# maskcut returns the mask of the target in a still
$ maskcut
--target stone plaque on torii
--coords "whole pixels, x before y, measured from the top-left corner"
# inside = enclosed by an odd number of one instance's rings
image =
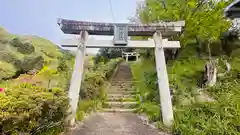
[[[61,47],[77,47],[75,62],[70,85],[69,94],[71,109],[72,112],[71,123],[74,123],[75,119],[81,83],[83,76],[84,59],[86,48],[150,48],[155,48],[155,52],[156,66],[160,99],[163,122],[166,126],[171,126],[173,119],[173,114],[171,97],[169,87],[168,77],[165,60],[164,48],[180,48],[180,41],[168,41],[167,39],[163,39],[163,37],[168,37],[176,35],[182,31],[182,27],[185,25],[184,21],[172,22],[165,22],[150,24],[139,24],[117,23],[109,23],[91,22],[70,20],[62,19],[58,19],[58,24],[63,32],[66,34],[80,34],[80,39],[64,39],[61,43]],[[88,40],[88,35],[105,35],[114,36],[113,40]],[[128,36],[153,36],[153,39],[145,40],[134,41],[128,40]]]

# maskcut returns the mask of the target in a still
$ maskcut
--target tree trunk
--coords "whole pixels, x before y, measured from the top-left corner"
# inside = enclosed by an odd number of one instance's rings
[[[205,70],[207,77],[207,83],[206,81],[207,86],[210,86],[211,87],[215,85],[217,81],[217,70],[216,61],[214,60],[210,60],[205,66]]]
[[[209,61],[205,66],[205,70],[207,74],[207,86],[210,86],[211,87],[215,85],[217,81],[217,61],[212,59],[211,54],[210,42],[208,42],[208,49],[209,57]]]

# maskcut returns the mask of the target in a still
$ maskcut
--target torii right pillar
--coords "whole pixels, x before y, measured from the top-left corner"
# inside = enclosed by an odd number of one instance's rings
[[[170,92],[168,78],[168,73],[167,73],[165,57],[164,52],[162,35],[160,31],[156,31],[153,36],[155,43],[155,56],[156,66],[158,81],[159,93],[160,97],[161,109],[162,117],[164,125],[170,127],[172,126],[173,118],[173,114],[171,97]]]

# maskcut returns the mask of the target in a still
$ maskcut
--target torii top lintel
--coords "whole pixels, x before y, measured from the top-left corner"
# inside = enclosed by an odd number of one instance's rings
[[[84,30],[87,31],[89,35],[114,35],[114,27],[117,23],[110,23],[95,22],[79,21],[63,19],[59,18],[57,22],[61,29],[65,34],[77,34],[81,33],[79,32]],[[180,21],[176,22],[165,22],[150,24],[126,24],[128,27],[128,36],[152,36],[157,30],[161,31],[163,36],[166,37],[175,35],[181,32],[182,31],[182,27],[186,24],[185,23],[184,21]],[[122,24],[120,23],[118,23],[118,24]]]

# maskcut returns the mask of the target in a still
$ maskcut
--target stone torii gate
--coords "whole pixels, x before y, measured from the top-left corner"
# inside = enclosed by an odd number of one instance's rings
[[[131,56],[135,56],[136,58],[136,62],[138,60],[139,56],[140,55],[136,52],[122,52],[122,58],[126,57],[125,58],[127,63],[128,61],[128,57]]]
[[[162,114],[163,122],[166,126],[171,126],[173,119],[173,114],[171,97],[169,87],[168,77],[165,60],[164,48],[180,48],[180,41],[168,41],[167,39],[163,39],[163,37],[169,37],[177,34],[181,32],[182,28],[185,24],[184,21],[174,22],[163,22],[152,24],[138,24],[116,23],[109,23],[91,22],[70,20],[62,19],[58,19],[58,24],[63,32],[66,34],[80,34],[79,40],[75,39],[64,39],[61,43],[61,47],[77,47],[75,62],[73,72],[68,95],[70,99],[70,104],[72,113],[71,120],[71,124],[74,124],[79,97],[80,88],[83,75],[84,59],[86,48],[127,48],[125,47],[134,48],[155,48],[156,68],[157,72],[159,92],[160,96],[161,110]],[[114,36],[113,40],[88,40],[88,35],[105,35]],[[153,36],[153,39],[137,41],[128,40],[128,36]]]

